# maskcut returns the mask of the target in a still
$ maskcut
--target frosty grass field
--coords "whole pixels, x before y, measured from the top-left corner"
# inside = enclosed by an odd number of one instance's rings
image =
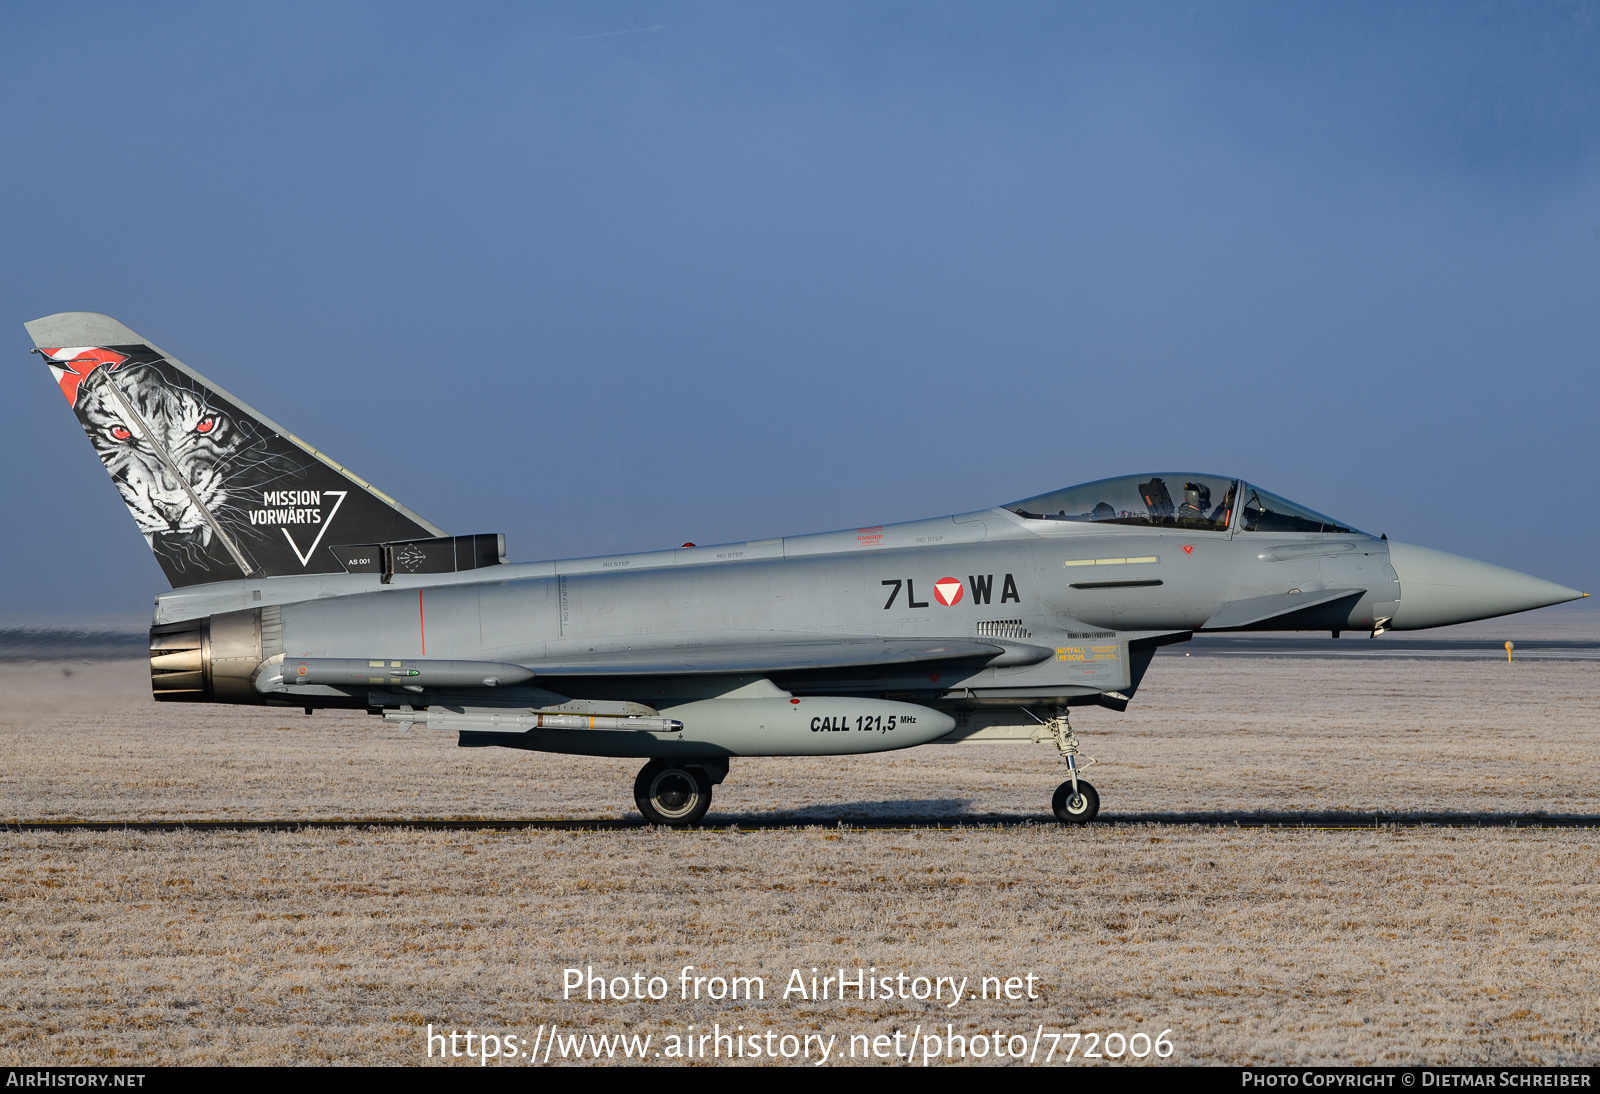
[[[714,1024],[844,1037],[951,1023],[955,1031],[1170,1032],[1174,1063],[1594,1063],[1600,1056],[1600,962],[1594,941],[1600,864],[1600,663],[1454,657],[1188,656],[1181,646],[1159,657],[1130,711],[1074,713],[1110,823],[1060,828],[1047,815],[1050,790],[1064,775],[1049,745],[932,747],[861,758],[735,760],[702,830],[498,831],[349,828],[240,832],[6,832],[0,840],[5,951],[0,960],[0,1059],[6,1064],[425,1062],[426,1027],[533,1032],[541,1025],[656,1036]],[[566,817],[613,820],[630,814],[635,763],[456,747],[450,735],[398,732],[373,717],[153,704],[140,660],[0,663],[1,812],[8,821]],[[930,976],[1038,975],[1039,1000],[815,1002],[776,998],[791,969],[873,967]],[[672,974],[683,966],[766,978],[766,1001],[669,1001],[562,1001],[564,968]],[[1580,819],[1579,828],[1465,827],[1484,818],[1544,814]],[[1248,817],[1329,817],[1333,828],[1237,828]],[[1348,829],[1375,817],[1431,816],[1435,826]],[[897,818],[905,827],[851,831],[849,820]]]

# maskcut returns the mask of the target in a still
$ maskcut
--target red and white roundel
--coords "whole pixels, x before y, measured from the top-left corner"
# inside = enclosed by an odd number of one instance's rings
[[[941,605],[952,606],[960,602],[964,594],[964,587],[959,579],[952,577],[948,577],[937,580],[934,585],[935,597]]]

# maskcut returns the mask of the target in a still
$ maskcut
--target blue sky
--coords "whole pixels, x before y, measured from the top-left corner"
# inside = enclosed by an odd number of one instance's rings
[[[12,396],[0,402],[8,565],[0,575],[0,618],[142,613],[165,582],[20,325],[41,314],[82,308],[115,316],[452,532],[504,531],[518,560],[774,536],[965,511],[1104,476],[1176,467],[1236,475],[1376,533],[1486,559],[1582,588],[1600,588],[1600,466],[1594,429],[1600,317],[1600,8],[1593,3],[1519,4],[150,4],[9,4],[0,9],[0,127],[9,163],[0,178]]]

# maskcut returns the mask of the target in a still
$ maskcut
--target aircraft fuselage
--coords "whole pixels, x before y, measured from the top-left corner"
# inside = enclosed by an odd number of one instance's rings
[[[459,732],[460,744],[653,759],[635,781],[635,802],[652,823],[692,824],[702,816],[731,756],[852,754],[937,742],[1053,739],[1070,772],[1051,805],[1058,819],[1082,824],[1098,812],[1097,792],[1079,778],[1068,708],[1088,702],[1124,710],[1160,646],[1216,630],[1386,631],[1438,626],[1537,608],[1586,594],[1501,567],[1385,540],[1236,478],[1174,471],[1093,481],[965,515],[778,539],[532,564],[509,564],[502,535],[452,536],[110,317],[67,311],[26,324],[37,349],[173,588],[158,598],[151,636],[152,689],[157,700],[361,708],[397,723]]]

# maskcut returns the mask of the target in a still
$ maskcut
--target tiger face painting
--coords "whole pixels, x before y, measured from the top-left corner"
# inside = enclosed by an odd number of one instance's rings
[[[96,359],[61,362],[73,372],[62,378],[63,391],[72,398],[74,410],[139,529],[161,562],[180,571],[210,570],[227,559],[205,514],[226,512],[230,502],[230,474],[248,443],[247,432],[240,429],[232,416],[178,376],[166,375],[157,362],[99,350]]]
[[[130,420],[105,380],[82,384],[76,411],[104,466],[111,475],[139,528],[154,548],[157,536],[195,536],[203,547],[211,542],[212,530],[199,505],[215,511],[228,502],[228,490],[222,469],[237,449],[240,438],[228,416],[210,407],[200,394],[168,386],[153,369],[136,367],[127,374],[120,386],[124,397],[155,436],[145,437],[138,422]],[[171,467],[156,451],[158,444],[173,462]]]
[[[241,418],[210,392],[197,386],[143,347],[56,350],[50,358],[60,385],[133,518],[164,568],[181,573],[210,572],[205,579],[219,579],[238,569],[217,538],[208,512],[227,528],[239,507],[241,487],[271,480],[294,468],[263,450],[257,423]]]
[[[342,573],[346,569],[332,548],[343,544],[430,537],[434,530],[413,522],[390,502],[254,411],[147,344],[38,348],[170,583],[179,587],[259,575]]]

